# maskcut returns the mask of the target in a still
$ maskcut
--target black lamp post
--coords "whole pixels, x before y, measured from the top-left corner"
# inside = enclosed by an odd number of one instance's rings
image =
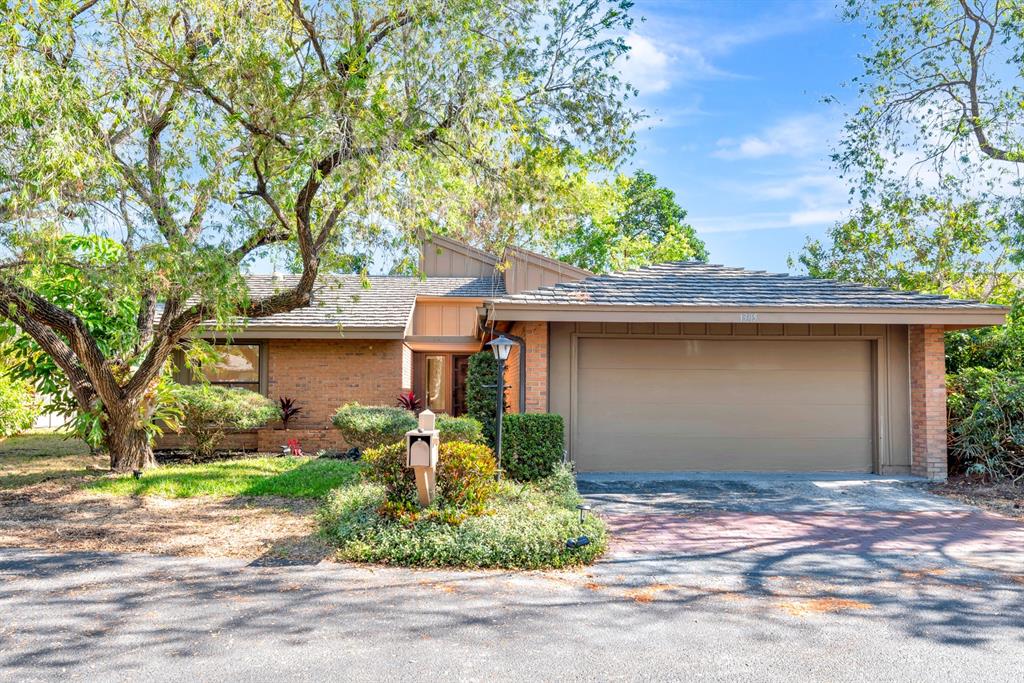
[[[497,404],[496,447],[498,470],[498,479],[501,480],[502,446],[502,428],[504,405],[504,372],[505,364],[515,343],[502,335],[487,343],[497,360],[498,366],[497,389]]]

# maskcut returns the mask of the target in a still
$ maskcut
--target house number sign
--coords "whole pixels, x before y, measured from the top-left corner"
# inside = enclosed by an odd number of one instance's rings
[[[740,313],[739,318],[740,322],[757,322],[758,318],[758,313]]]

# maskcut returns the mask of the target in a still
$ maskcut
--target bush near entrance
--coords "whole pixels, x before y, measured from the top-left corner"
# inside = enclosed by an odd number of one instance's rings
[[[509,477],[522,481],[531,481],[550,476],[564,460],[564,422],[560,415],[541,413],[505,414],[503,421],[502,468]]]

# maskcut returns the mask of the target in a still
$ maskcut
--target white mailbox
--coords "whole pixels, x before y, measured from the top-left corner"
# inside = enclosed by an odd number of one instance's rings
[[[435,470],[438,460],[439,430],[435,429],[435,416],[430,410],[425,410],[419,416],[419,427],[406,433],[407,458],[406,466],[415,469],[415,476],[419,501],[422,506],[428,506],[434,498],[436,485],[435,478]]]
[[[407,467],[435,467],[438,459],[439,433],[436,429],[429,432],[421,432],[417,430],[413,430],[407,433]]]

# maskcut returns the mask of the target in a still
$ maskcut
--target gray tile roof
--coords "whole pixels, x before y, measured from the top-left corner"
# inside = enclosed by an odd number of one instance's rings
[[[495,303],[569,305],[630,305],[643,306],[830,307],[975,309],[989,307],[974,301],[950,299],[944,296],[871,287],[831,280],[756,271],[695,262],[668,262],[633,270],[591,277],[573,283],[563,283],[495,298]]]
[[[505,291],[502,278],[433,277],[369,276],[367,287],[359,275],[326,275],[319,277],[309,306],[251,321],[250,327],[341,327],[350,329],[369,328],[404,328],[410,316],[417,295],[452,297],[479,297],[484,298],[503,295]],[[294,275],[251,275],[246,278],[252,296],[259,297],[294,286],[299,278]]]

